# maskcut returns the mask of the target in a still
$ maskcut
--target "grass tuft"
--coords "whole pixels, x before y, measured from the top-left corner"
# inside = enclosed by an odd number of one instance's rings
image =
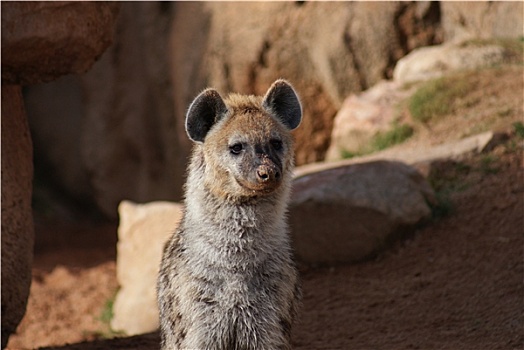
[[[383,150],[392,146],[399,144],[403,142],[412,136],[414,131],[412,127],[408,125],[404,124],[399,124],[395,123],[391,129],[385,132],[379,133],[371,140],[371,148],[373,152]]]
[[[410,126],[405,124],[393,123],[391,129],[383,132],[379,132],[371,138],[370,142],[359,151],[355,152],[344,150],[341,153],[342,158],[347,159],[355,157],[369,154],[386,149],[390,147],[403,142],[412,136],[414,132],[413,128]]]
[[[472,88],[470,80],[468,80],[466,76],[458,74],[453,76],[443,77],[426,82],[412,95],[408,102],[408,107],[413,119],[423,123],[427,123],[436,118],[453,112],[456,101],[464,97]]]
[[[113,309],[116,295],[116,291],[115,294],[105,302],[104,306],[98,318],[104,325],[103,329],[99,330],[94,334],[99,338],[106,339],[110,339],[118,336],[122,336],[126,334],[123,332],[113,330],[110,325],[111,321],[114,316]]]
[[[357,152],[353,152],[345,150],[342,150],[340,153],[341,158],[344,159],[350,159],[356,157],[363,155]]]
[[[518,121],[513,123],[513,128],[515,133],[519,138],[524,139],[524,125],[522,122]]]
[[[99,320],[104,323],[104,324],[109,325],[114,315],[113,310],[114,301],[114,297],[108,299],[105,304],[99,317]]]

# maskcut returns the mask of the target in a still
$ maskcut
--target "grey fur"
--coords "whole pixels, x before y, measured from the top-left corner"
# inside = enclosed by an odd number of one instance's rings
[[[188,171],[186,186],[185,213],[177,231],[165,245],[157,286],[162,344],[162,349],[221,349],[225,350],[256,349],[290,349],[291,327],[297,313],[301,297],[297,271],[293,261],[285,215],[287,208],[293,163],[290,129],[300,124],[300,103],[288,82],[279,79],[268,91],[266,96],[276,95],[274,89],[285,90],[292,101],[280,97],[271,100],[270,109],[265,105],[263,97],[232,95],[224,101],[227,111],[223,117],[216,118],[213,125],[206,124],[207,133],[199,129]],[[210,111],[201,110],[197,113],[190,107],[187,115],[194,119],[193,125],[204,125],[198,120],[200,114],[209,120]],[[208,102],[200,100],[196,106],[221,106],[220,101]],[[278,113],[282,111],[293,111],[289,117]],[[211,98],[216,99],[217,94],[213,93]]]

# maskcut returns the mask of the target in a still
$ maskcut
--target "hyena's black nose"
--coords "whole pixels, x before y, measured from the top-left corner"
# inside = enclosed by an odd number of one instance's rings
[[[258,167],[257,172],[257,180],[261,183],[266,183],[270,182],[279,181],[281,176],[280,171],[275,167],[267,165],[262,165]]]

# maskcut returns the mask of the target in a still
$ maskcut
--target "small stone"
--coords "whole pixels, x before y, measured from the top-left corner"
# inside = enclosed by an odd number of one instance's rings
[[[159,326],[158,309],[156,299],[156,283],[164,244],[176,229],[182,216],[182,205],[168,202],[154,202],[146,204],[136,204],[129,201],[122,201],[119,207],[120,224],[118,230],[117,259],[117,279],[120,287],[115,300],[113,308],[114,317],[111,321],[112,330],[122,331],[129,335],[141,334],[156,330]]]

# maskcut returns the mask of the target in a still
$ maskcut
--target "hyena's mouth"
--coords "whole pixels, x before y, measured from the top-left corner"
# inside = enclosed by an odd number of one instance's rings
[[[252,195],[269,194],[276,190],[280,187],[281,181],[279,180],[264,182],[253,182],[239,179],[235,178],[236,182],[244,189],[248,192],[248,195]]]

